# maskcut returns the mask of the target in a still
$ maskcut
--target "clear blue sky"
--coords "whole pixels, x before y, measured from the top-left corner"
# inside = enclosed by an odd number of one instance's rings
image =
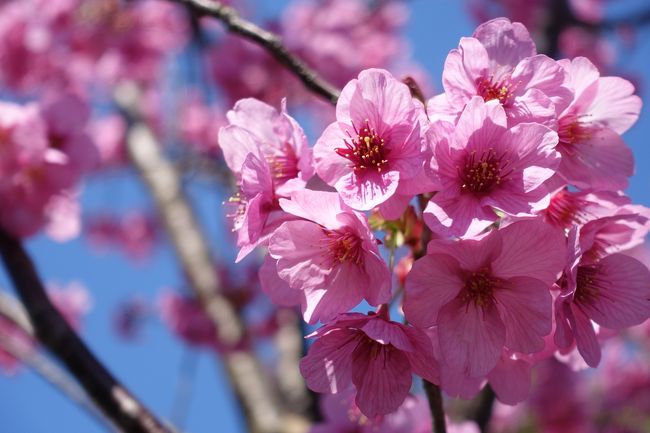
[[[161,249],[147,262],[141,265],[134,264],[119,253],[99,254],[89,253],[85,240],[78,240],[63,244],[54,243],[41,235],[27,242],[44,280],[65,283],[77,279],[90,288],[95,305],[85,321],[83,336],[92,349],[113,373],[157,414],[170,417],[179,370],[187,350],[158,323],[149,323],[145,329],[145,338],[137,344],[124,343],[115,336],[111,328],[111,315],[117,303],[133,293],[153,300],[161,288],[178,286],[182,280],[175,261],[168,248]],[[23,371],[12,379],[0,375],[0,431],[10,433],[92,433],[105,431],[32,372]],[[446,0],[434,2],[430,0],[414,0],[409,2],[413,11],[408,33],[415,59],[426,67],[438,89],[443,63],[447,52],[456,46],[460,37],[471,34],[474,26],[463,10],[463,2]],[[194,433],[239,433],[244,431],[237,407],[230,395],[218,361],[210,353],[200,352],[198,356],[198,368],[186,426],[187,431]],[[149,200],[135,176],[108,179],[91,179],[85,185],[83,199],[84,209],[128,209],[148,206]],[[629,192],[635,202],[650,206],[649,182],[650,178],[650,114],[645,110],[636,126],[625,137],[637,157],[637,174],[632,180]],[[199,213],[215,244],[222,235],[221,197],[205,188],[197,187],[192,192]],[[624,55],[623,64],[626,69],[642,76],[646,83],[641,97],[650,101],[650,32],[646,29],[638,38],[640,45],[634,52]],[[286,1],[257,1],[262,7],[260,14],[274,15]],[[232,260],[232,251],[220,251],[222,260]],[[0,286],[9,287],[9,283],[4,273],[0,272]]]

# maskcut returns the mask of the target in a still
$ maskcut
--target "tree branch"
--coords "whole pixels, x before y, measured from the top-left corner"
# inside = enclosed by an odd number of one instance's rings
[[[168,433],[172,432],[157,419],[124,387],[110,373],[94,356],[51,303],[46,294],[44,287],[30,258],[19,241],[0,230],[0,254],[11,279],[28,313],[34,328],[37,339],[64,363],[70,373],[78,380],[88,395],[103,412],[105,416],[112,420],[122,430],[135,433]]]
[[[496,396],[490,385],[489,384],[484,387],[475,402],[475,406],[471,408],[470,412],[466,418],[476,422],[481,432],[486,433],[488,430],[490,420],[492,416],[493,407]]]
[[[21,344],[17,344],[14,336],[6,335],[0,327],[0,347],[19,361],[30,368],[37,374],[84,410],[96,421],[103,426],[108,426],[109,430],[115,429],[115,425],[100,413],[96,407],[89,399],[81,387],[75,382],[55,363],[32,348],[28,348]],[[0,290],[0,315],[9,321],[27,336],[33,339],[33,329],[23,308],[19,303]]]
[[[278,397],[269,384],[255,356],[241,345],[245,335],[245,328],[229,300],[224,296],[212,255],[182,188],[180,177],[171,162],[166,159],[150,129],[141,121],[138,105],[138,93],[136,88],[125,86],[116,91],[116,100],[131,122],[127,138],[127,150],[133,165],[142,178],[155,202],[178,259],[190,285],[207,315],[214,324],[218,334],[218,343],[229,348],[224,355],[225,365],[235,393],[241,404],[250,428],[257,433],[302,432],[307,430],[307,422],[297,416],[290,416],[281,411]]]
[[[236,10],[217,1],[209,0],[171,0],[186,6],[200,16],[210,16],[223,22],[229,31],[239,35],[255,43],[263,48],[291,72],[300,79],[306,88],[335,104],[338,99],[340,91],[321,77],[301,60],[286,49],[278,35],[263,29],[255,24],[240,17]]]
[[[445,415],[440,387],[426,380],[423,380],[424,389],[428,398],[429,406],[432,415],[433,423],[433,433],[447,433]]]

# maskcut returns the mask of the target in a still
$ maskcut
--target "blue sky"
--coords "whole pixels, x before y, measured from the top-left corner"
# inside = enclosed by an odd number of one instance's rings
[[[45,281],[65,282],[80,280],[91,290],[95,305],[86,320],[83,335],[89,346],[114,374],[156,413],[165,418],[171,415],[180,370],[188,351],[159,323],[153,322],[146,326],[143,340],[136,344],[124,343],[116,337],[111,328],[111,315],[117,303],[134,293],[153,300],[162,288],[179,286],[182,279],[171,251],[167,248],[159,249],[151,259],[142,264],[135,264],[118,253],[97,254],[89,252],[87,243],[82,239],[63,244],[54,243],[41,235],[28,241],[28,247]],[[105,431],[91,419],[32,372],[24,371],[13,377],[0,376],[0,430],[9,433],[19,432],[42,433],[57,431],[69,433],[92,433]],[[456,46],[461,36],[471,34],[474,25],[463,9],[463,2],[449,1],[414,0],[409,2],[412,8],[412,17],[407,32],[413,48],[413,57],[424,65],[439,90],[443,61],[448,51]],[[197,368],[186,426],[187,431],[195,433],[213,432],[236,433],[244,431],[238,409],[230,394],[219,361],[208,352],[195,353]],[[149,198],[133,174],[119,177],[90,179],[85,185],[83,197],[84,209],[130,209],[150,206]],[[650,114],[645,109],[638,123],[625,137],[637,157],[637,175],[632,179],[629,192],[635,202],[650,206],[650,149],[648,143],[650,132]],[[224,198],[203,187],[194,187],[191,191],[195,205],[214,245],[223,245],[221,203]],[[646,83],[641,94],[644,100],[650,100],[650,32],[647,28],[639,36],[639,47],[622,58],[624,69],[641,75]],[[259,1],[261,15],[276,13],[286,1]],[[5,274],[0,271],[0,286],[11,287]],[[232,260],[232,251],[219,251],[223,260]]]

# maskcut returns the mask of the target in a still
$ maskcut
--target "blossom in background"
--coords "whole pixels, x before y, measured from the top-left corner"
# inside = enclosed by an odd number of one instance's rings
[[[319,1],[294,1],[284,12],[280,24],[286,45],[308,63],[318,69],[319,73],[329,81],[338,86],[343,86],[365,69],[374,68],[392,68],[407,58],[402,54],[408,51],[408,43],[400,33],[408,20],[408,9],[399,1],[389,0],[371,4],[365,0],[331,0]],[[341,47],[354,47],[354,49],[341,49]]]
[[[39,104],[18,105],[11,103],[1,103],[0,108],[0,134],[3,146],[0,152],[0,201],[13,204],[0,209],[0,224],[14,236],[23,237],[29,236],[49,224],[48,230],[56,240],[66,240],[77,235],[79,227],[74,188],[82,177],[97,166],[98,158],[97,150],[85,131],[89,110],[85,102],[73,94],[63,94]]]
[[[326,128],[314,146],[314,160],[317,174],[327,183],[334,187],[347,205],[358,210],[369,210],[377,206],[391,217],[399,217],[419,187],[426,191],[427,182],[416,182],[423,173],[424,125],[424,113],[422,105],[411,97],[408,87],[383,70],[370,69],[362,72],[357,79],[350,81],[343,90],[337,104],[337,120]],[[403,188],[408,190],[400,194]]]
[[[158,308],[162,320],[174,334],[188,344],[194,346],[210,349],[217,350],[221,348],[218,344],[218,335],[214,324],[206,314],[199,302],[195,299],[185,296],[180,295],[171,291],[166,291],[161,294],[158,300]]]

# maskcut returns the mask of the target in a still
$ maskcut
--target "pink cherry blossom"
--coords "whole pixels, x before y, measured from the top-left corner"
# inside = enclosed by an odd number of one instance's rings
[[[595,66],[587,58],[579,57],[571,61],[565,60],[559,62],[567,72],[568,82],[574,94],[574,99],[559,118],[559,142],[558,149],[562,156],[559,172],[569,183],[580,188],[589,188],[615,191],[625,188],[634,169],[633,154],[619,136],[632,126],[638,118],[641,107],[641,99],[634,94],[634,87],[630,82],[618,77],[601,77]]]
[[[601,217],[610,216],[623,211],[623,206],[631,203],[630,199],[621,193],[608,191],[570,191],[566,188],[562,188],[555,193],[552,197],[548,208],[543,211],[544,219],[550,224],[563,229],[569,229],[576,225],[581,225],[587,222]]]
[[[267,241],[271,234],[286,218],[280,210],[278,199],[282,197],[288,197],[292,191],[302,189],[313,174],[311,155],[304,132],[297,122],[286,113],[286,108],[284,103],[280,112],[265,103],[252,98],[239,101],[226,115],[230,124],[219,131],[219,141],[226,163],[238,180],[239,192],[228,201],[235,210],[230,215],[233,220],[233,225],[238,237],[237,243],[240,249],[237,261],[241,260],[258,245]]]
[[[462,237],[476,235],[498,219],[494,209],[513,216],[532,215],[548,206],[550,195],[545,183],[553,174],[559,163],[559,153],[554,150],[558,138],[555,132],[540,124],[523,124],[507,129],[505,110],[495,101],[484,103],[482,98],[474,97],[466,106],[456,126],[443,122],[435,122],[429,130],[428,136],[434,148],[431,169],[439,184],[438,190],[425,209],[425,220],[433,231],[445,236],[450,235]]]
[[[595,64],[598,68],[603,70],[610,69],[617,60],[617,54],[614,46],[609,39],[604,37],[585,28],[576,26],[572,26],[563,30],[559,37],[559,50],[566,58],[585,57]]]
[[[78,233],[78,209],[75,203],[75,195],[72,189],[87,172],[95,167],[97,160],[97,151],[85,132],[85,124],[88,114],[88,108],[82,100],[70,94],[63,94],[41,106],[34,104],[24,106],[8,103],[0,103],[0,134],[4,145],[0,153],[0,199],[4,202],[9,202],[13,205],[0,208],[0,224],[13,235],[21,237],[30,236],[47,224],[55,239],[66,240]]]
[[[164,322],[176,336],[191,345],[211,349],[217,349],[217,332],[213,322],[208,317],[199,303],[194,299],[180,295],[170,291],[167,291],[160,295],[158,305],[161,317]]]
[[[590,235],[590,227],[600,223],[598,219],[587,224],[580,229],[576,227],[570,232],[564,276],[561,282],[562,293],[556,300],[555,307],[557,327],[554,340],[559,348],[568,348],[575,342],[579,352],[589,366],[594,367],[600,363],[601,351],[592,321],[603,327],[616,330],[639,324],[650,317],[650,272],[647,267],[635,259],[626,255],[617,253],[595,258],[593,254],[586,254],[595,248],[602,250],[597,244],[597,238]]]
[[[210,105],[202,101],[198,93],[192,92],[182,106],[179,126],[182,139],[184,143],[192,148],[199,153],[208,156],[217,156],[219,152],[218,136],[220,128],[226,124],[225,116],[222,110],[215,105]]]
[[[452,50],[446,60],[443,75],[443,84],[445,92],[429,101],[428,111],[431,120],[443,119],[453,121],[474,96],[479,96],[486,101],[496,100],[504,109],[510,126],[523,122],[535,122],[553,124],[556,117],[570,102],[571,93],[564,85],[565,74],[562,68],[553,60],[543,55],[537,55],[535,45],[526,28],[520,23],[511,23],[507,18],[497,18],[481,25],[475,31],[473,37],[461,39],[458,49]]]
[[[381,205],[389,209],[396,205],[403,211],[414,192],[410,190],[404,193],[412,195],[405,200],[401,198],[398,189],[406,187],[408,181],[423,173],[423,129],[422,120],[424,116],[422,105],[411,97],[408,87],[383,70],[371,69],[360,73],[359,78],[351,81],[345,86],[337,103],[337,121],[327,127],[315,145],[314,152],[316,171],[323,180],[337,190],[346,204],[357,210],[368,210]],[[390,199],[398,201],[390,204]]]
[[[540,351],[545,346],[542,337],[551,332],[551,296],[548,288],[556,281],[563,264],[564,236],[539,220],[517,222],[505,228],[493,231],[479,240],[442,241],[434,240],[429,245],[427,255],[415,262],[406,282],[404,312],[409,323],[421,328],[436,326],[442,361],[468,377],[481,377],[487,374],[496,366],[504,347],[525,354]]]
[[[89,127],[89,133],[96,146],[99,153],[100,165],[101,168],[113,168],[123,166],[127,163],[126,144],[126,138],[127,126],[123,117],[117,114],[113,114],[108,116],[92,120]]]
[[[370,305],[377,306],[390,300],[390,273],[377,248],[377,242],[371,232],[365,216],[342,203],[337,193],[304,190],[293,194],[291,200],[281,199],[280,204],[284,211],[301,219],[283,223],[269,239],[269,254],[277,263],[278,274],[292,289],[304,291],[304,296],[301,302],[304,318],[308,323],[327,322],[338,314],[347,312],[365,299]]]
[[[89,292],[84,285],[78,282],[72,282],[64,286],[56,284],[48,284],[48,295],[51,301],[70,325],[77,330],[81,330],[82,319],[90,310],[92,306],[92,299]]]
[[[437,364],[433,356],[430,340],[423,332],[388,320],[386,310],[368,316],[357,313],[343,314],[334,322],[318,329],[311,337],[318,337],[300,363],[300,369],[309,388],[317,392],[336,394],[347,390],[350,385],[354,386],[357,392],[355,402],[362,414],[369,418],[388,414],[397,410],[407,396],[411,386],[413,372],[432,382],[438,382]]]

